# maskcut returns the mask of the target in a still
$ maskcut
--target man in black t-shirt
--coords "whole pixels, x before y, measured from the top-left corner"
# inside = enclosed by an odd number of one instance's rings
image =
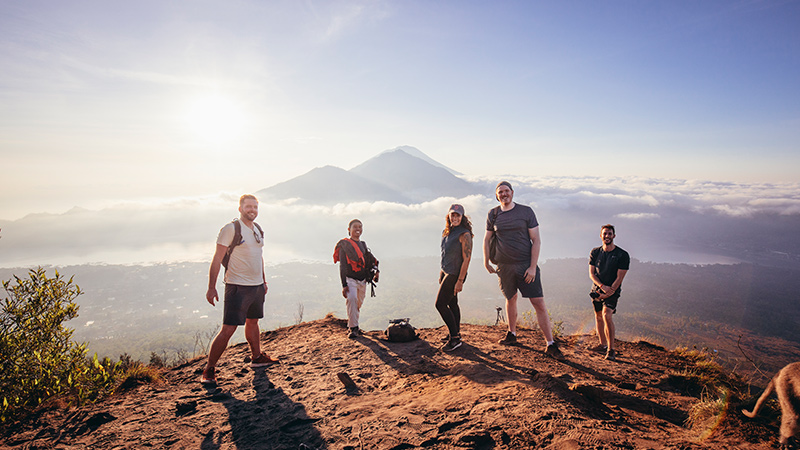
[[[605,359],[613,360],[617,357],[614,349],[615,327],[613,321],[613,315],[616,311],[618,300],[622,291],[621,286],[630,265],[630,256],[626,251],[614,244],[615,230],[614,225],[606,224],[601,227],[601,239],[604,244],[591,250],[589,264],[589,276],[593,283],[593,287],[590,294],[595,312],[597,335],[601,343],[593,350],[602,351],[606,353]]]
[[[517,301],[518,291],[530,301],[536,313],[537,321],[546,341],[545,353],[556,358],[564,357],[554,340],[548,312],[545,305],[538,261],[541,244],[537,218],[530,207],[513,202],[513,189],[508,181],[502,181],[497,185],[495,193],[500,205],[489,211],[486,224],[486,232],[483,245],[484,265],[488,272],[498,274],[501,291],[506,299],[506,309],[508,316],[508,330],[505,337],[498,342],[504,345],[516,345]],[[490,260],[490,248],[493,238],[496,242],[495,258],[498,268],[492,266]]]

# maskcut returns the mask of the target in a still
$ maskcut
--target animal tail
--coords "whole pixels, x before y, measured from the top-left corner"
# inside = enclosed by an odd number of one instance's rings
[[[773,378],[768,385],[757,401],[752,411],[750,412],[742,409],[742,413],[746,416],[750,418],[754,418],[757,414],[759,410],[774,390],[775,386],[775,379]]]

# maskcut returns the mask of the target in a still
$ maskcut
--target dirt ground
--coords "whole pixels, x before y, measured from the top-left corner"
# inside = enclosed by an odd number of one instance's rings
[[[588,350],[598,342],[590,335],[567,336],[559,341],[565,358],[560,361],[543,354],[544,342],[539,331],[520,330],[518,346],[508,347],[496,343],[505,331],[497,326],[462,325],[463,346],[448,354],[439,349],[445,328],[418,330],[421,339],[407,343],[386,342],[382,331],[370,331],[356,339],[347,339],[344,320],[329,317],[261,334],[264,350],[282,361],[270,367],[254,369],[244,362],[249,353],[246,343],[228,348],[217,367],[219,386],[207,388],[197,382],[205,362],[204,357],[167,371],[164,383],[139,386],[93,405],[77,409],[46,409],[3,430],[0,448],[23,449],[121,449],[160,448],[181,449],[388,449],[428,448],[515,449],[523,448],[572,449],[767,449],[777,446],[776,418],[747,419],[739,413],[740,405],[725,405],[727,412],[693,429],[684,424],[701,394],[672,381],[671,375],[693,366],[684,356],[644,342],[618,342],[621,354],[616,361],[605,361],[602,354]],[[345,374],[353,380],[356,388],[346,389],[338,374]]]

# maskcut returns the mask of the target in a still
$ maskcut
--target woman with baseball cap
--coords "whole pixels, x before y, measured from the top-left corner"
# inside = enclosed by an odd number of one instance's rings
[[[458,304],[458,293],[462,291],[471,258],[473,242],[472,226],[461,204],[452,204],[449,209],[446,219],[446,225],[442,233],[441,248],[441,269],[439,279],[440,284],[436,302],[437,309],[448,328],[449,335],[444,339],[448,342],[441,349],[447,351],[453,351],[462,345],[460,333],[460,310]]]

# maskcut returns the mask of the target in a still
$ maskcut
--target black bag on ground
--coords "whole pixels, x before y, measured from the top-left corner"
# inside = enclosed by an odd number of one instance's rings
[[[395,319],[389,320],[389,325],[385,331],[388,340],[392,342],[408,342],[419,338],[414,327],[409,322],[410,318],[403,318],[401,319]]]

